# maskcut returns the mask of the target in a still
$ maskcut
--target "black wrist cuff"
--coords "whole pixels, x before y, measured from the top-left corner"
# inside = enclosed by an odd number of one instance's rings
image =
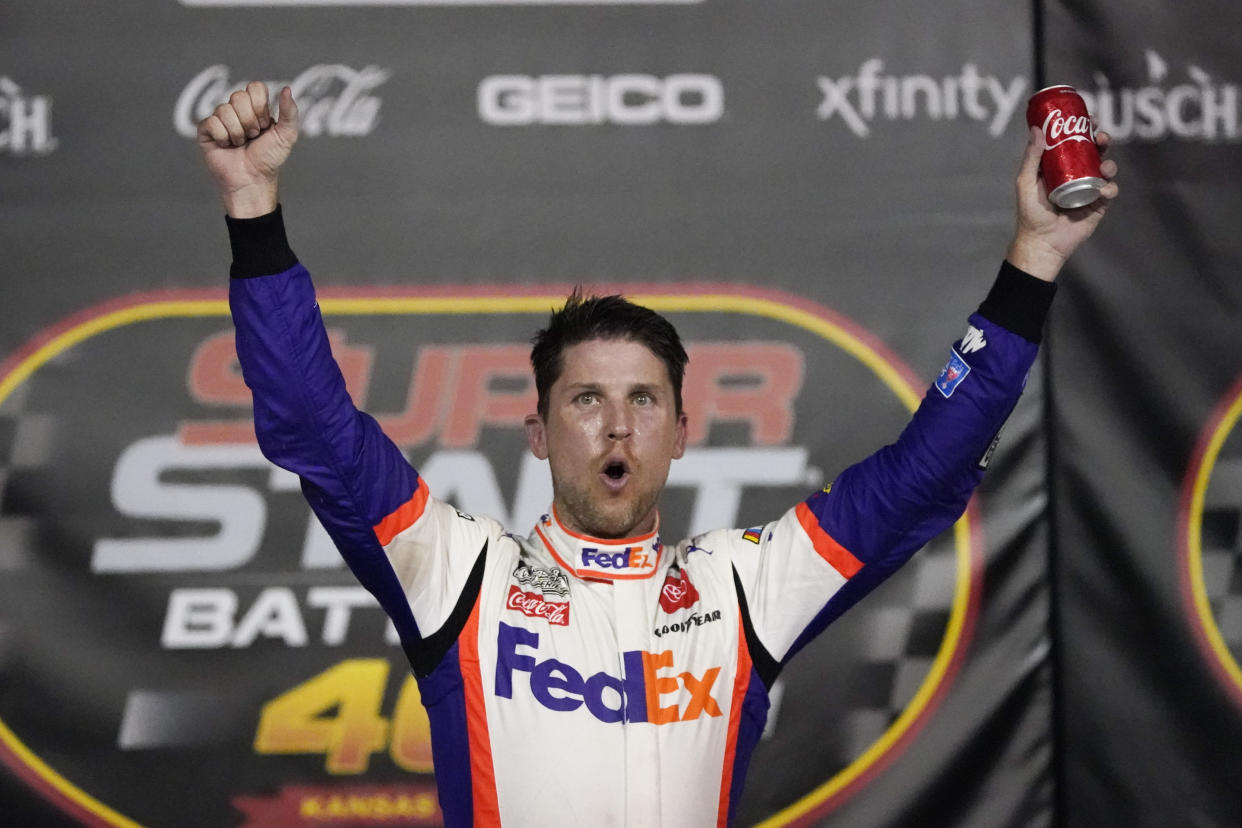
[[[1041,280],[1019,269],[1006,260],[1002,264],[991,290],[978,309],[980,315],[1036,344],[1041,343],[1044,324],[1057,288],[1055,283]]]
[[[279,273],[289,269],[297,263],[297,258],[291,249],[287,240],[280,204],[270,213],[255,218],[237,219],[225,215],[232,252],[231,278],[248,278]]]

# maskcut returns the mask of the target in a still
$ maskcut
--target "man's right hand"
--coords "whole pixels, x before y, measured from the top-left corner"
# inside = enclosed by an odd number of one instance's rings
[[[218,188],[227,214],[234,218],[252,218],[272,212],[277,207],[279,171],[287,159],[298,136],[298,110],[289,87],[282,88],[278,100],[278,118],[274,123],[270,114],[267,86],[261,82],[250,82],[245,89],[235,92],[198,125],[197,137],[206,165]]]

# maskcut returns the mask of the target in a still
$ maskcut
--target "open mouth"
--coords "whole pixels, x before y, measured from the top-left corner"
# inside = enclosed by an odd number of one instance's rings
[[[629,470],[627,464],[621,460],[611,460],[606,462],[602,470],[602,476],[606,485],[610,488],[618,489],[624,484],[628,477]]]

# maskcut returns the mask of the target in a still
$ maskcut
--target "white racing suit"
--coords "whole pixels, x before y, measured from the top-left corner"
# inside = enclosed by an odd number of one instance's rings
[[[731,824],[750,755],[765,725],[770,684],[791,655],[963,513],[1002,424],[1021,394],[1051,295],[1050,287],[1005,264],[995,286],[899,440],[841,473],[831,484],[761,527],[713,531],[675,544],[653,535],[608,541],[574,535],[551,513],[522,538],[487,517],[464,514],[439,499],[370,417],[354,408],[331,354],[309,275],[288,249],[279,213],[229,225],[235,254],[230,294],[244,376],[254,393],[256,429],[262,450],[273,462],[300,475],[307,499],[354,572],[391,617],[417,680],[430,721],[436,779],[446,825],[682,827]]]

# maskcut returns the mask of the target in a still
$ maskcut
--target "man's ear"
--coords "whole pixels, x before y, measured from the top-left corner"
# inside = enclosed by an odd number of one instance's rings
[[[677,416],[677,423],[675,431],[673,451],[672,455],[673,459],[680,459],[684,454],[687,438],[688,416],[684,411]]]
[[[548,456],[545,425],[542,417],[537,414],[530,414],[525,417],[524,424],[526,435],[531,452],[540,460],[546,460]]]

